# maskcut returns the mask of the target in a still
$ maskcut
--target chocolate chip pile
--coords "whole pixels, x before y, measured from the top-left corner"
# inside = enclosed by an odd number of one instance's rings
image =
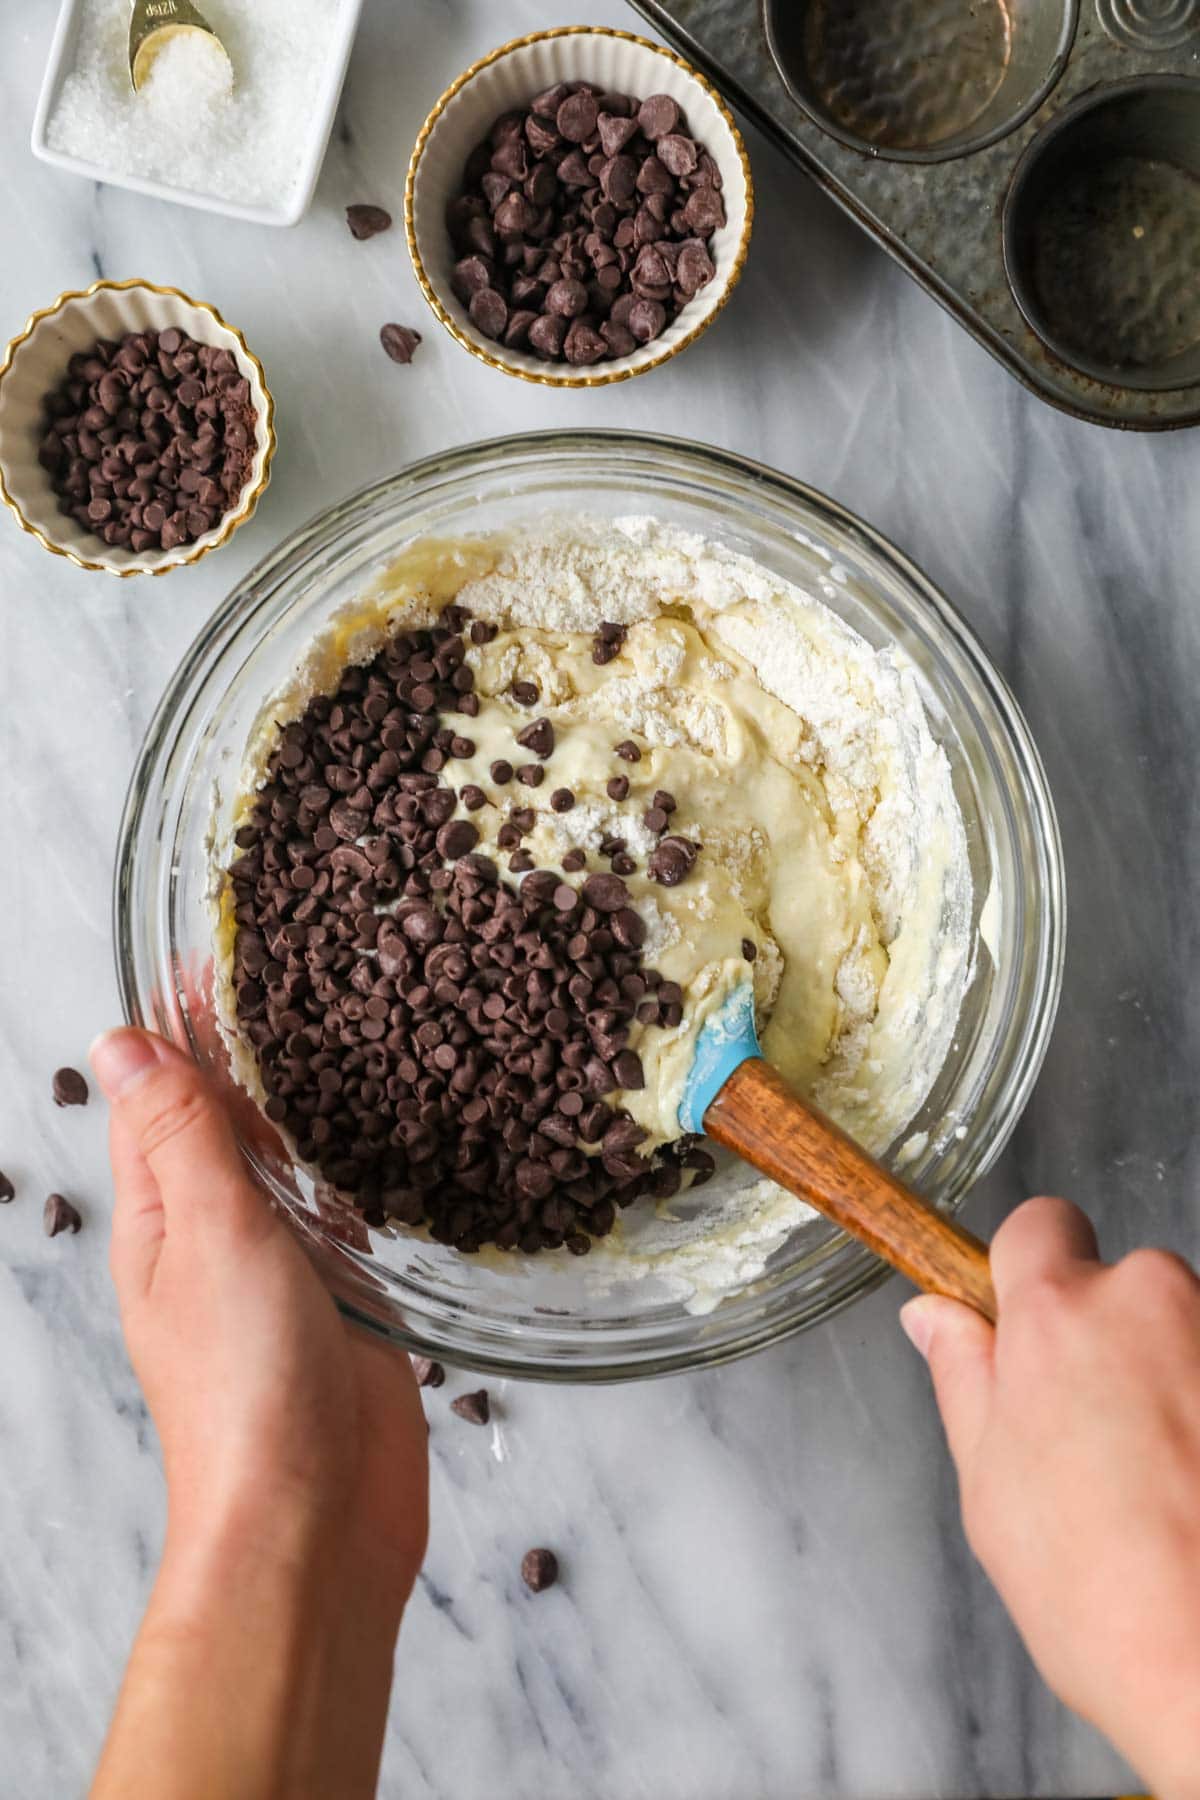
[[[678,105],[669,95],[653,95],[641,102],[582,83],[560,84],[534,97],[527,110],[504,113],[466,161],[462,192],[448,207],[447,223],[456,254],[453,289],[481,334],[544,358],[584,366],[627,355],[656,336],[716,274],[708,246],[712,233],[726,221],[716,161],[689,135]]]
[[[641,1156],[647,1134],[612,1097],[644,1085],[641,1059],[630,1046],[631,1025],[677,1027],[682,1016],[680,989],[642,961],[645,927],[616,864],[634,871],[620,837],[599,846],[610,867],[588,871],[578,888],[563,877],[587,867],[583,850],[569,851],[560,870],[535,868],[520,840],[534,827],[535,813],[515,800],[499,836],[518,886],[477,850],[478,830],[458,809],[478,810],[487,798],[477,786],[450,784],[454,761],[476,753],[467,731],[479,705],[466,655],[466,614],[450,606],[436,629],[397,633],[369,666],[345,669],[336,693],[312,697],[301,719],[284,726],[229,867],[237,926],[233,972],[239,1028],[257,1055],[269,1117],[293,1135],[300,1155],[378,1227],[392,1218],[467,1252],[486,1244],[529,1252],[564,1246],[579,1255],[613,1227],[616,1211],[646,1192],[664,1198],[712,1173],[713,1160],[688,1137]],[[496,784],[540,787],[556,747],[553,723],[540,717],[516,734],[531,761],[492,765]],[[663,832],[647,864],[651,878],[672,886],[690,873],[698,847],[666,827],[676,803],[660,791],[653,807]],[[604,627],[592,652],[602,662],[620,628]],[[516,704],[536,705],[537,685],[521,682],[511,694]],[[487,643],[495,627],[472,620],[470,638]],[[618,754],[641,756],[632,740]]]
[[[248,384],[229,349],[197,342],[175,328],[128,333],[118,341],[104,339],[70,357],[64,382],[44,399],[46,419],[39,455],[64,513],[111,546],[126,546],[138,554],[154,549],[173,550],[209,532],[241,496],[255,455],[257,415]]]

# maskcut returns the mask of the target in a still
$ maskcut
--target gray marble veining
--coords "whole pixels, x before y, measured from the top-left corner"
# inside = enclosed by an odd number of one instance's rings
[[[117,1011],[109,942],[109,870],[123,790],[143,727],[176,660],[231,581],[320,504],[449,442],[542,425],[627,424],[713,440],[782,467],[860,511],[913,555],[960,605],[1014,684],[1047,760],[1065,834],[1071,897],[1070,946],[1061,1020],[1040,1087],[1002,1164],[968,1206],[983,1232],[1028,1190],[1063,1189],[1090,1205],[1110,1251],[1152,1238],[1198,1255],[1196,1089],[1200,1065],[1195,695],[1200,667],[1200,436],[1126,437],[1069,421],[1032,399],[769,147],[751,140],[761,210],[743,289],[706,339],[652,378],[595,394],[546,394],[476,366],[425,317],[400,234],[354,246],[340,209],[363,198],[399,207],[408,148],[428,105],[450,77],[495,42],[550,21],[536,0],[443,0],[420,8],[369,0],[315,209],[292,233],[245,227],[79,181],[33,162],[25,142],[52,21],[31,9],[10,21],[0,79],[5,179],[0,188],[0,336],[72,283],[140,273],[212,300],[243,327],[264,361],[280,406],[277,474],[255,520],[220,554],[162,581],[115,583],[57,562],[0,517],[0,707],[5,951],[0,957],[0,1161],[21,1192],[0,1223],[0,1796],[43,1800],[83,1790],[160,1543],[164,1497],[154,1438],[122,1349],[105,1264],[109,1196],[102,1108],[56,1113],[48,1081]],[[964,1543],[926,1378],[895,1327],[895,1283],[825,1329],[724,1371],[616,1391],[501,1388],[494,1433],[467,1432],[433,1394],[434,1530],[428,1562],[402,1637],[382,1787],[390,1800],[957,1800],[1118,1792],[1132,1781],[1111,1751],[1049,1698]],[[560,1547],[566,1580],[536,1600],[519,1590],[518,1558],[532,1541]],[[82,1236],[43,1239],[40,1200],[53,1187],[77,1198],[87,1218]],[[375,333],[388,317],[419,325],[426,339],[410,369],[383,360]],[[593,22],[633,23],[617,0],[587,7]]]

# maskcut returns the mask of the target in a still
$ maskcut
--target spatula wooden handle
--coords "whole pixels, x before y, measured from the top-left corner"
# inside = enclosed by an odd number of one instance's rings
[[[964,1301],[994,1323],[997,1315],[986,1246],[947,1216],[942,1215],[874,1161],[837,1126],[797,1096],[772,1067],[760,1058],[749,1058],[730,1075],[704,1115],[705,1133],[813,1206],[926,1291]]]

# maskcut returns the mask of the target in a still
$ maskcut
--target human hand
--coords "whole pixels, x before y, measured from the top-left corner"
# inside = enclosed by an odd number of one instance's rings
[[[163,1565],[142,1636],[155,1646],[196,1640],[228,1675],[214,1708],[232,1764],[246,1753],[230,1713],[249,1712],[255,1677],[250,1664],[272,1670],[277,1692],[252,1702],[260,1716],[278,1709],[279,1754],[306,1759],[296,1775],[304,1791],[357,1792],[351,1766],[363,1756],[363,1707],[373,1714],[366,1736],[366,1760],[378,1757],[396,1629],[425,1548],[428,1433],[408,1358],[343,1321],[296,1239],[252,1180],[239,1154],[228,1119],[198,1068],[183,1054],[148,1033],[122,1029],[100,1038],[91,1053],[97,1079],[112,1105],[110,1143],[115,1188],[111,1264],[128,1348],[160,1437],[168,1492],[168,1530]],[[328,1728],[321,1744],[302,1747],[296,1706],[312,1719],[326,1707]],[[336,1779],[322,1789],[317,1770],[337,1767]],[[362,1767],[363,1792],[374,1774]],[[210,1770],[210,1792],[223,1791]]]
[[[1065,1200],[1042,1198],[1028,1201],[1004,1223],[990,1249],[1000,1319],[995,1329],[966,1306],[929,1296],[909,1302],[900,1315],[907,1333],[928,1361],[959,1480],[964,1525],[972,1547],[994,1582],[1046,1680],[1064,1701],[1106,1732],[1164,1800],[1192,1800],[1200,1794],[1200,1282],[1183,1261],[1163,1252],[1141,1249],[1112,1268],[1102,1265],[1087,1217]]]

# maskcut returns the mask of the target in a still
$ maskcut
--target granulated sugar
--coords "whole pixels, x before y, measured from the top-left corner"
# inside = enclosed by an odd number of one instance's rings
[[[131,88],[128,63],[129,0],[85,0],[74,56],[46,130],[49,147],[105,168],[247,205],[285,203],[298,184],[302,155],[317,107],[323,70],[334,48],[343,0],[204,0],[204,13],[230,53],[228,62],[206,37],[190,32],[165,43],[139,93]]]

